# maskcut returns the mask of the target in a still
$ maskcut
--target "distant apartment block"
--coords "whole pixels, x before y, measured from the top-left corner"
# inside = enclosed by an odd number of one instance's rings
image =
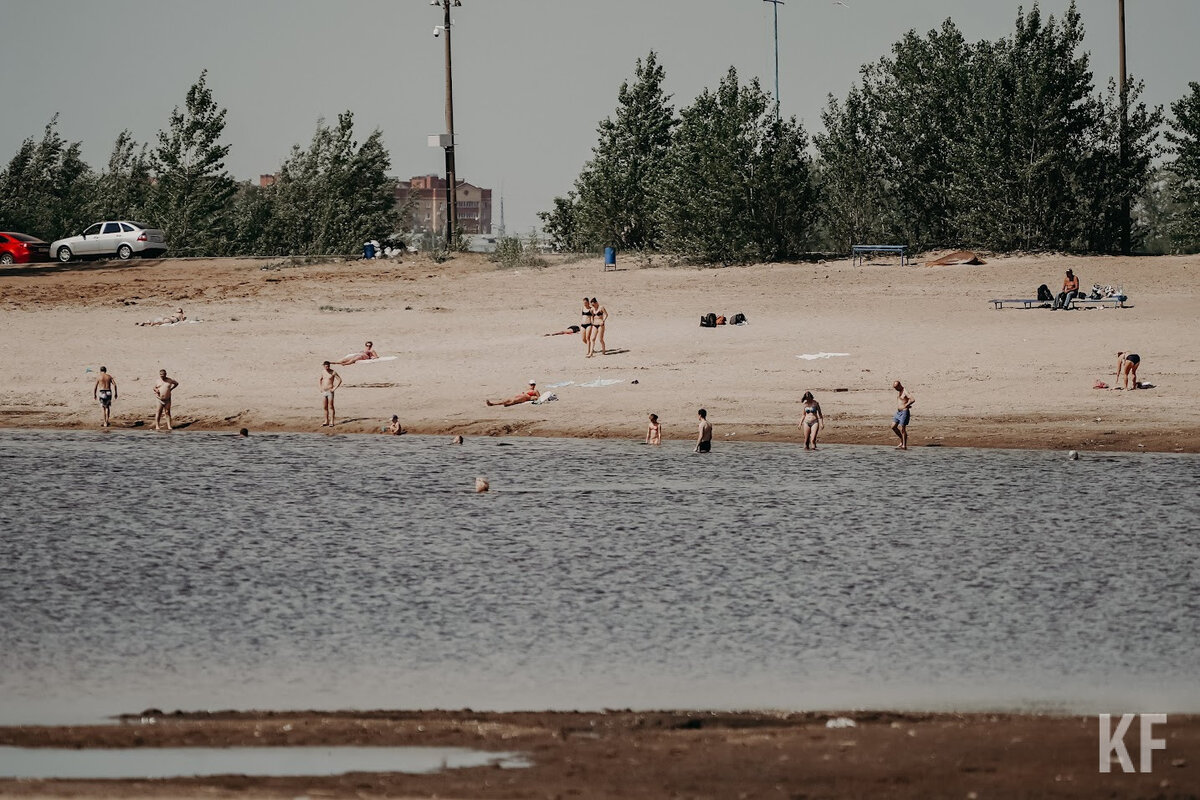
[[[447,183],[444,178],[433,175],[425,175],[398,182],[395,192],[397,206],[403,206],[412,195],[414,202],[412,214],[407,226],[412,231],[444,233],[446,225]],[[465,181],[458,181],[456,192],[458,224],[464,234],[486,234],[492,231],[492,190],[478,187]]]

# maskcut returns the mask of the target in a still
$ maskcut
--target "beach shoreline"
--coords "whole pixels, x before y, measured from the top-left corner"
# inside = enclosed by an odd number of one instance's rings
[[[1165,746],[1153,754],[1152,773],[1126,774],[1116,762],[1108,774],[1098,771],[1099,717],[1002,713],[938,713],[863,711],[801,712],[662,711],[482,712],[469,710],[167,713],[152,708],[111,725],[0,727],[0,746],[73,748],[426,746],[522,753],[529,767],[452,769],[428,774],[361,773],[324,777],[266,777],[226,776],[144,780],[0,780],[0,797],[143,798],[445,797],[466,798],[559,797],[599,798],[674,797],[1095,797],[1193,797],[1199,791],[1200,715],[1171,715],[1153,731]],[[1139,761],[1136,730],[1127,737],[1131,759]]]
[[[643,439],[648,412],[661,416],[665,441],[693,439],[696,408],[707,407],[718,444],[729,441],[803,442],[798,426],[800,393],[811,389],[827,415],[821,443],[891,445],[892,379],[901,378],[916,396],[910,445],[1099,451],[1200,452],[1200,326],[1194,325],[1194,298],[1200,291],[1200,256],[1138,258],[1039,256],[989,258],[984,266],[923,267],[839,262],[760,265],[714,269],[629,264],[605,273],[598,262],[551,257],[548,266],[506,269],[477,254],[462,254],[440,265],[422,256],[399,262],[224,259],[40,265],[0,270],[0,311],[8,357],[0,366],[0,428],[97,429],[100,415],[91,391],[99,366],[107,366],[120,385],[113,411],[113,428],[151,429],[154,409],[150,388],[160,367],[182,383],[174,397],[177,427],[210,431],[322,432],[317,378],[322,358],[337,359],[369,339],[389,361],[336,367],[346,384],[337,394],[338,433],[378,433],[393,413],[413,434]],[[988,298],[1032,295],[1039,282],[1055,287],[1067,265],[1089,283],[1120,285],[1133,307],[1052,312],[1044,309],[993,309]],[[577,322],[578,297],[598,295],[609,310],[609,354],[586,360],[580,336],[542,336]],[[1122,349],[1142,352],[1141,378],[1155,388],[1136,392],[1093,389],[1097,381],[1114,384],[1115,352]],[[483,400],[515,394],[530,378],[559,397],[549,404],[487,408]],[[747,314],[749,325],[705,330],[696,321],[707,311]],[[173,311],[184,306],[189,319],[181,325],[144,327],[137,324]]]

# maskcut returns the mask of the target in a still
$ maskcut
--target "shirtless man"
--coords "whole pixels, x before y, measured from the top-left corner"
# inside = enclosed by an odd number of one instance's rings
[[[711,451],[711,443],[713,426],[707,419],[707,410],[702,408],[698,410],[698,435],[697,444],[694,452],[701,453],[707,453]]]
[[[893,383],[892,388],[898,392],[897,403],[897,411],[894,415],[891,430],[899,438],[900,442],[896,449],[907,450],[907,426],[911,418],[911,406],[915,403],[915,399],[907,392],[899,380]]]
[[[335,407],[334,398],[335,392],[342,384],[342,379],[331,367],[331,362],[323,361],[323,370],[319,379],[319,387],[322,394],[325,420],[320,427],[333,427],[335,423]]]
[[[349,365],[360,361],[378,359],[378,355],[373,349],[373,342],[367,341],[362,352],[356,353],[334,363],[338,365]]]
[[[94,398],[100,402],[103,416],[102,427],[110,427],[110,410],[111,402],[117,398],[117,387],[115,379],[108,374],[105,366],[101,366],[99,376],[94,386]]]
[[[158,400],[158,406],[156,412],[154,430],[159,430],[164,414],[166,418],[166,430],[172,430],[171,405],[172,391],[180,384],[168,376],[165,369],[160,369],[158,381],[152,389]]]
[[[487,406],[509,406],[532,401],[540,397],[540,393],[536,388],[536,384],[532,379],[529,383],[529,387],[526,391],[511,398],[494,401],[488,399],[485,401]]]

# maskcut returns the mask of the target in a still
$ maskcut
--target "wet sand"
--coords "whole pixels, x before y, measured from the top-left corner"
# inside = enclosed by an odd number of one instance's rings
[[[420,256],[397,262],[294,263],[278,259],[173,260],[41,265],[0,270],[0,313],[6,358],[0,363],[0,426],[94,429],[100,422],[91,387],[101,364],[119,380],[113,427],[145,430],[153,425],[152,384],[160,367],[182,383],[175,395],[176,423],[189,430],[324,431],[317,382],[321,360],[342,358],[369,339],[392,361],[338,367],[346,385],[337,393],[338,433],[378,432],[395,413],[412,433],[442,434],[641,438],[648,412],[660,414],[665,440],[694,438],[695,409],[707,407],[719,441],[799,441],[799,396],[811,389],[827,414],[823,442],[891,445],[892,379],[901,378],[917,398],[910,433],[912,446],[946,445],[1200,452],[1200,325],[1196,325],[1200,256],[1135,258],[1035,256],[989,258],[986,266],[903,267],[883,262],[856,268],[848,261],[707,269],[622,262],[619,271],[603,273],[599,260],[553,258],[545,268],[502,269],[482,256],[463,254],[441,265]],[[1133,307],[1068,311],[993,309],[990,297],[1031,297],[1042,282],[1057,290],[1068,266],[1083,282],[1122,285]],[[580,336],[541,336],[577,323],[583,295],[599,297],[610,312],[607,354],[586,360]],[[1156,386],[1138,393],[1093,389],[1096,380],[1113,384],[1117,350],[1135,350],[1143,357],[1139,378]],[[560,398],[542,406],[485,407],[484,398],[511,397],[533,378]],[[747,315],[747,326],[700,329],[698,317],[707,312]],[[139,327],[183,305],[189,324]],[[847,353],[806,361],[799,354]]]
[[[1200,796],[1200,717],[1176,715],[1152,731],[1166,746],[1153,754],[1152,773],[1098,772],[1098,718],[1000,714],[926,714],[859,712],[781,714],[717,712],[483,713],[465,710],[404,712],[153,714],[153,725],[136,715],[124,724],[108,726],[0,728],[0,745],[56,747],[386,746],[459,746],[492,751],[522,751],[533,764],[523,769],[472,768],[427,775],[363,773],[321,778],[259,778],[240,776],[142,781],[0,781],[0,796],[35,798],[355,798],[378,797],[409,798],[876,798],[1180,798]],[[1134,764],[1140,763],[1136,721],[1125,739]],[[829,718],[853,718],[855,727],[827,728]]]

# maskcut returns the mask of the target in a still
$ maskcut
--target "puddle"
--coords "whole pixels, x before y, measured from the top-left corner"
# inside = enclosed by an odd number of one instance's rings
[[[251,776],[310,776],[337,775],[354,772],[377,772],[430,773],[448,769],[495,765],[505,768],[525,768],[531,765],[520,753],[491,752],[460,748],[418,747],[297,747],[66,749],[0,747],[0,778],[49,779],[154,779],[235,774]]]

